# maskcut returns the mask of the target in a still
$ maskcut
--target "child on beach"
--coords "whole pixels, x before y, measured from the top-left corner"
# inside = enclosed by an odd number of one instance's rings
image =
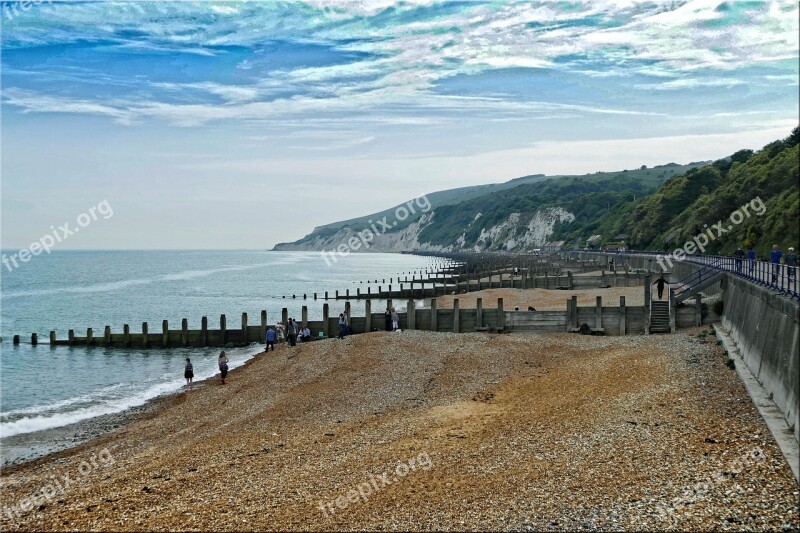
[[[391,310],[392,330],[395,331],[399,329],[399,316],[395,308],[391,308]]]
[[[184,376],[187,382],[186,386],[190,391],[192,388],[192,382],[194,374],[193,373],[193,367],[191,361],[190,363],[190,358],[186,358]]]
[[[219,356],[219,360],[218,363],[221,374],[221,384],[225,384],[225,380],[228,372],[228,359],[224,351],[222,351]]]

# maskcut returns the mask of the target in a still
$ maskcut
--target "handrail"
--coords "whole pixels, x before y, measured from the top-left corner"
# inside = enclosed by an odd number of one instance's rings
[[[800,299],[800,267],[783,264],[777,264],[761,260],[743,257],[691,254],[679,260],[717,269],[756,284],[770,288],[790,297]],[[612,251],[592,250],[573,250],[566,253],[581,253],[611,255],[626,257],[636,255],[669,257],[670,253],[648,250],[616,250]]]

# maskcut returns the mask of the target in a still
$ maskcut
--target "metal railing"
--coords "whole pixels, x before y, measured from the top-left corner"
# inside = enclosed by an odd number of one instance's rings
[[[731,274],[759,285],[775,290],[792,298],[800,298],[800,283],[798,279],[798,267],[784,264],[777,264],[766,261],[744,257],[691,254],[681,260],[677,260],[668,253],[653,251],[628,250],[622,251],[592,251],[576,250],[568,253],[589,253],[611,255],[622,258],[639,255],[667,258],[673,263],[686,262],[701,265]]]

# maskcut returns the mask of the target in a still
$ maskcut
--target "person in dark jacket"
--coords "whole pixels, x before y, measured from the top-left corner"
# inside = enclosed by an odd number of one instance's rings
[[[193,366],[190,360],[190,358],[186,358],[184,376],[186,380],[186,386],[190,391],[192,388],[192,381],[194,376],[193,371]]]
[[[660,277],[652,284],[657,285],[658,299],[662,299],[665,286],[669,283],[667,281],[664,277],[663,272],[660,276]]]
[[[747,252],[748,263],[749,271],[749,275],[752,276],[754,270],[756,258],[756,253],[752,245],[748,247]]]
[[[788,252],[785,257],[785,262],[787,269],[787,275],[789,279],[793,279],[796,275],[797,265],[797,256],[794,247],[789,247]]]
[[[392,318],[391,309],[387,306],[386,310],[384,314],[385,318],[385,331],[392,331]]]
[[[218,361],[218,365],[220,370],[220,374],[221,384],[225,384],[225,380],[227,376],[228,372],[228,359],[224,351],[221,351]]]
[[[265,351],[269,351],[270,349],[273,351],[275,350],[275,346],[274,346],[276,338],[276,333],[274,329],[268,328],[266,334],[266,347]]]
[[[738,247],[736,251],[734,252],[735,264],[736,271],[740,273],[742,272],[742,265],[745,254],[741,247]]]
[[[779,244],[774,244],[771,252],[770,253],[770,262],[772,265],[772,283],[777,283],[780,272],[780,267],[782,255],[782,252],[779,248]]]

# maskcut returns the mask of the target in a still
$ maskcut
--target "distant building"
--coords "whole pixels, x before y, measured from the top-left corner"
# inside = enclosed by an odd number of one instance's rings
[[[543,250],[547,252],[557,252],[562,250],[564,246],[565,241],[553,241],[549,242],[544,245]]]
[[[600,242],[602,238],[602,236],[598,234],[599,235],[594,235],[590,237],[586,240],[586,246],[590,248],[593,248],[597,246]]]

